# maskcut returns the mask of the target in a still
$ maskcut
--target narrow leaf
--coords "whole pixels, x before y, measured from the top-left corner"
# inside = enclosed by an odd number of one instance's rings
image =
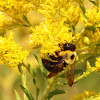
[[[98,28],[100,29],[100,27],[95,27]]]
[[[30,25],[31,25],[29,21],[28,20],[28,19],[24,14],[22,18]]]
[[[99,43],[97,44],[96,45],[96,46],[100,46],[100,43]]]
[[[30,73],[30,64],[28,62],[27,67],[27,69]]]
[[[48,99],[50,99],[55,95],[67,93],[63,90],[59,90],[57,89],[55,90],[50,92],[48,96]]]
[[[54,86],[56,87],[60,85],[60,82],[56,82],[58,83]]]
[[[29,25],[24,24],[21,26],[30,27],[30,25]]]
[[[97,4],[98,8],[99,6],[99,2],[100,0],[96,0]]]
[[[23,73],[22,66],[21,68],[22,64],[20,62],[18,65],[18,69],[21,74]]]
[[[38,99],[38,97],[40,90],[39,88],[35,88],[37,89],[36,92],[36,96]]]
[[[64,74],[59,77],[64,78],[65,78],[65,74]]]
[[[35,77],[36,75],[36,71],[33,67],[32,72]]]
[[[21,88],[28,98],[30,100],[34,100],[33,96],[31,94],[28,90],[29,89],[27,89],[21,85],[20,86]]]
[[[43,65],[40,59],[34,54],[34,56],[38,62],[40,66],[40,69],[42,73],[45,78],[47,77],[47,73],[46,70]]]
[[[12,9],[15,10],[14,6],[12,6]]]
[[[84,69],[75,69],[75,75],[81,73],[85,71]]]
[[[16,96],[16,100],[21,100],[20,96],[19,95],[15,89],[14,91]]]
[[[34,85],[36,85],[36,79],[34,77],[33,80]]]
[[[98,6],[97,2],[92,0],[89,0],[90,2],[96,6]]]
[[[81,5],[80,6],[81,10],[84,18],[86,19],[86,15],[85,14],[86,10],[83,4]]]
[[[93,26],[89,26],[85,28],[85,29],[93,31],[93,35],[95,32],[95,27]]]

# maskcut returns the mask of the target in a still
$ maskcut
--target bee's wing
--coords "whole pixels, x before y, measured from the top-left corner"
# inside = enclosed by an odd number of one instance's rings
[[[74,63],[70,65],[71,69],[70,67],[66,74],[66,78],[68,81],[68,85],[71,87],[73,85],[74,81],[74,73],[75,63]],[[68,67],[69,67],[69,66],[68,65]]]

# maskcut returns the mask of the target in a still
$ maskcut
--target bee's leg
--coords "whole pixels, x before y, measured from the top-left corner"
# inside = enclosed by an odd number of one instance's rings
[[[49,72],[51,73],[48,75],[48,78],[50,78],[56,75],[56,73]]]

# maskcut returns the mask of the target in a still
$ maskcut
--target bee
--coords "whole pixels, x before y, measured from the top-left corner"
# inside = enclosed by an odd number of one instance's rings
[[[51,56],[49,53],[48,56],[49,56],[51,60],[43,59],[42,58],[42,62],[44,66],[50,73],[48,76],[48,78],[50,78],[54,76],[58,73],[62,71],[70,64],[71,65],[71,69],[70,67],[68,72],[67,70],[66,77],[67,81],[68,79],[68,85],[71,87],[74,81],[74,69],[76,54],[75,49],[76,49],[75,45],[71,43],[66,43],[61,45],[59,45],[61,49],[61,51],[56,51],[55,53],[55,57],[52,53]]]

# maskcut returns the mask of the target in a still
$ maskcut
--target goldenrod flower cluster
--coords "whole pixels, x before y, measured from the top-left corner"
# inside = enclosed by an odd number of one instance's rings
[[[87,100],[92,100],[93,99],[93,96],[95,97],[96,94],[95,92],[91,92],[91,91],[84,91],[84,93],[79,94],[75,96],[73,99],[70,100],[84,100],[87,99]],[[92,98],[91,97],[92,97]],[[90,99],[91,98],[91,99]]]
[[[98,54],[100,53],[98,45],[96,48],[96,45],[100,43],[100,37],[99,39],[100,33],[99,24],[100,16],[99,12],[99,7],[92,7],[94,8],[87,10],[86,8],[86,11],[83,16],[80,6],[76,3],[73,3],[73,1],[58,0],[54,0],[51,2],[50,0],[40,1],[40,8],[37,10],[45,16],[45,18],[43,22],[38,25],[34,27],[31,27],[32,32],[29,40],[32,48],[37,47],[41,45],[41,55],[45,56],[43,57],[45,58],[48,53],[53,54],[54,54],[54,52],[59,50],[60,52],[59,44],[61,44],[71,42],[75,43],[77,49],[84,48],[82,47],[88,46],[88,49],[80,53],[84,54],[93,53]],[[81,20],[85,27],[79,32],[77,32],[77,28],[76,27],[77,25]],[[95,17],[96,15],[96,19]],[[82,4],[82,1],[81,2]],[[85,16],[87,17],[84,17]]]
[[[97,58],[96,59],[95,65],[96,67],[97,71],[100,71],[100,57],[99,57]]]
[[[1,0],[0,3],[0,34],[3,33],[7,33],[4,31],[7,31],[14,28],[14,27],[21,26],[27,26],[30,31],[29,37],[29,41],[28,41],[31,48],[28,48],[31,50],[24,50],[15,43],[13,39],[13,32],[10,32],[10,34],[8,38],[1,36],[0,39],[0,64],[5,64],[10,67],[14,66],[18,66],[18,64],[23,62],[27,57],[29,53],[32,49],[40,47],[41,58],[49,59],[48,53],[49,54],[53,54],[54,56],[56,51],[61,51],[61,47],[58,45],[62,45],[61,46],[66,43],[71,43],[75,44],[76,48],[77,55],[76,58],[76,65],[77,65],[82,62],[87,61],[86,67],[86,71],[85,71],[75,79],[75,82],[89,75],[93,72],[96,71],[100,71],[100,6],[96,6],[97,2],[90,0],[89,1],[93,3],[95,2],[95,3],[91,9],[85,9],[84,3],[83,0],[36,0]],[[41,22],[37,25],[32,26],[29,21],[27,17],[27,15],[30,10],[35,10],[43,15],[44,18],[42,22]],[[88,98],[91,100],[93,100],[89,98],[95,94],[96,93],[92,92],[85,91],[83,94],[77,96],[74,100],[77,100],[81,98]],[[95,65],[96,66],[92,66],[88,60],[92,58],[96,58]],[[82,26],[77,26],[81,23],[83,28],[79,29]],[[96,98],[100,98],[99,94]],[[36,89],[37,87],[37,85],[35,81]],[[24,63],[22,64],[27,67]],[[30,72],[32,71],[28,70],[30,74]],[[38,88],[36,91],[37,92]]]
[[[88,10],[87,8],[85,15],[86,15],[86,19],[85,20],[82,16],[81,18],[81,21],[84,22],[86,27],[90,26],[99,27],[100,27],[100,7],[99,7],[93,6],[95,7],[91,7],[93,8]]]
[[[0,34],[3,33],[4,35],[5,31],[6,31],[14,28],[18,26],[23,26],[24,23],[25,25],[25,21],[23,20],[23,16],[26,16],[30,10],[35,9],[36,9],[35,4],[37,6],[36,2],[37,3],[38,2],[32,1],[29,2],[29,0],[0,0],[0,20],[1,18],[0,25]]]
[[[45,3],[41,3],[40,6],[41,7],[37,10],[40,12],[49,19],[49,18],[52,19],[50,18],[58,20],[56,19],[62,19],[63,17],[67,20],[65,22],[70,25],[76,25],[79,20],[81,11],[79,7],[71,3],[70,1],[66,0],[52,0],[52,2],[49,0],[45,0]]]
[[[1,35],[3,33],[4,35],[5,31],[12,29],[18,25],[18,22],[15,20],[14,20],[10,17],[6,15],[4,14],[6,13],[0,12],[0,20],[1,18],[0,23],[0,33]]]
[[[41,50],[42,55],[44,55],[44,56],[48,54],[48,53],[53,54],[54,54],[54,52],[59,50],[61,49],[58,45],[62,43],[62,44],[67,42],[71,42],[72,40],[72,33],[68,31],[71,29],[66,25],[66,27],[63,23],[65,22],[63,21],[60,22],[58,21],[55,22],[54,20],[47,20],[45,21],[38,26],[37,25],[34,29],[33,27],[31,28],[33,32],[30,36],[30,42],[32,47],[39,47],[37,46],[42,45]]]
[[[30,1],[29,3],[27,0],[1,0],[0,3],[0,11],[2,12],[6,12],[8,16],[13,17],[11,18],[16,18],[21,17],[21,15],[25,14],[26,15],[27,13],[33,6]]]
[[[0,37],[0,64],[5,64],[10,67],[12,67],[17,66],[20,62],[21,64],[23,60],[25,60],[29,53],[27,50],[22,50],[22,48],[17,45],[12,39],[13,39],[13,32],[10,32],[10,35],[7,40],[5,37]]]
[[[98,52],[100,51],[94,48],[98,45],[95,44],[100,44],[100,29],[96,28],[95,29],[94,28],[95,32],[92,30],[87,30],[89,29],[84,30],[81,34],[77,34],[80,35],[76,38],[78,38],[78,45],[81,47],[88,46],[86,45],[90,46],[91,45],[90,49],[91,47],[93,51],[94,49]],[[76,41],[77,41],[77,40],[76,39]]]
[[[80,1],[78,5],[78,1],[74,0],[70,1],[71,0],[52,0],[52,2],[49,0],[38,0],[38,3],[34,1],[35,2],[33,2],[29,0],[13,0],[15,1],[9,0],[2,0],[4,1],[0,1],[0,20],[1,18],[0,25],[0,31],[4,30],[8,30],[12,28],[17,25],[21,25],[23,24],[23,20],[22,19],[23,15],[27,15],[28,12],[38,6],[38,12],[42,13],[45,17],[43,21],[38,25],[34,26],[30,26],[31,33],[29,36],[29,43],[31,47],[32,48],[36,48],[40,46],[41,46],[40,53],[41,51],[41,57],[43,58],[47,58],[48,54],[55,54],[55,51],[60,51],[61,49],[59,46],[59,44],[70,43],[74,43],[76,46],[78,52],[79,50],[79,53],[77,52],[79,60],[81,59],[79,58],[83,58],[87,57],[87,54],[90,53],[94,56],[96,57],[96,54],[100,54],[100,28],[99,30],[100,24],[100,7],[93,6],[93,8],[91,9],[85,9],[86,12],[84,13],[82,15],[82,2],[84,1]],[[21,52],[21,48],[17,49],[17,47],[17,45],[10,39],[8,39],[1,37],[1,44],[4,45],[6,43],[11,46],[8,46],[9,48],[8,48],[4,46],[6,49],[1,54],[1,63],[6,63],[10,66],[15,66],[25,58],[28,54],[28,52],[26,51]],[[97,59],[96,63],[96,67],[91,67],[89,62],[87,63],[87,71],[83,73],[83,76],[87,76],[88,75],[92,72],[97,70],[99,65],[98,62],[99,60]],[[77,30],[77,25],[80,21],[84,24],[84,28],[79,32]],[[11,56],[8,56],[10,52],[10,47],[12,52],[14,53],[10,54]],[[21,57],[17,55],[25,55]],[[15,48],[16,48],[14,52],[13,50],[15,49],[12,48]],[[15,53],[20,53],[16,55]],[[7,56],[6,58],[2,58],[3,57],[4,57]],[[88,68],[89,69],[91,70],[88,71]],[[13,57],[14,54],[15,57]],[[10,59],[12,59],[12,60],[8,60]],[[13,43],[13,47],[12,46],[12,45]],[[13,64],[16,63],[15,65]]]
[[[100,98],[100,93],[98,94],[94,93],[96,92],[87,91],[83,91],[85,92],[77,95],[72,99],[70,100],[99,100]]]
[[[54,54],[56,50],[57,51],[59,51],[62,49],[59,46],[59,44],[62,44],[71,42],[76,40],[78,39],[76,39],[78,35],[73,32],[74,30],[72,29],[76,27],[74,26],[78,23],[80,16],[81,11],[79,7],[73,4],[68,1],[64,0],[53,0],[52,2],[49,0],[45,0],[45,2],[40,3],[40,8],[37,10],[41,13],[45,16],[45,17],[44,21],[37,26],[33,27],[31,27],[32,31],[32,34],[30,36],[30,40],[29,38],[30,43],[33,48],[38,46],[41,45],[41,56],[44,57],[42,56],[46,57],[48,53],[50,54]]]

